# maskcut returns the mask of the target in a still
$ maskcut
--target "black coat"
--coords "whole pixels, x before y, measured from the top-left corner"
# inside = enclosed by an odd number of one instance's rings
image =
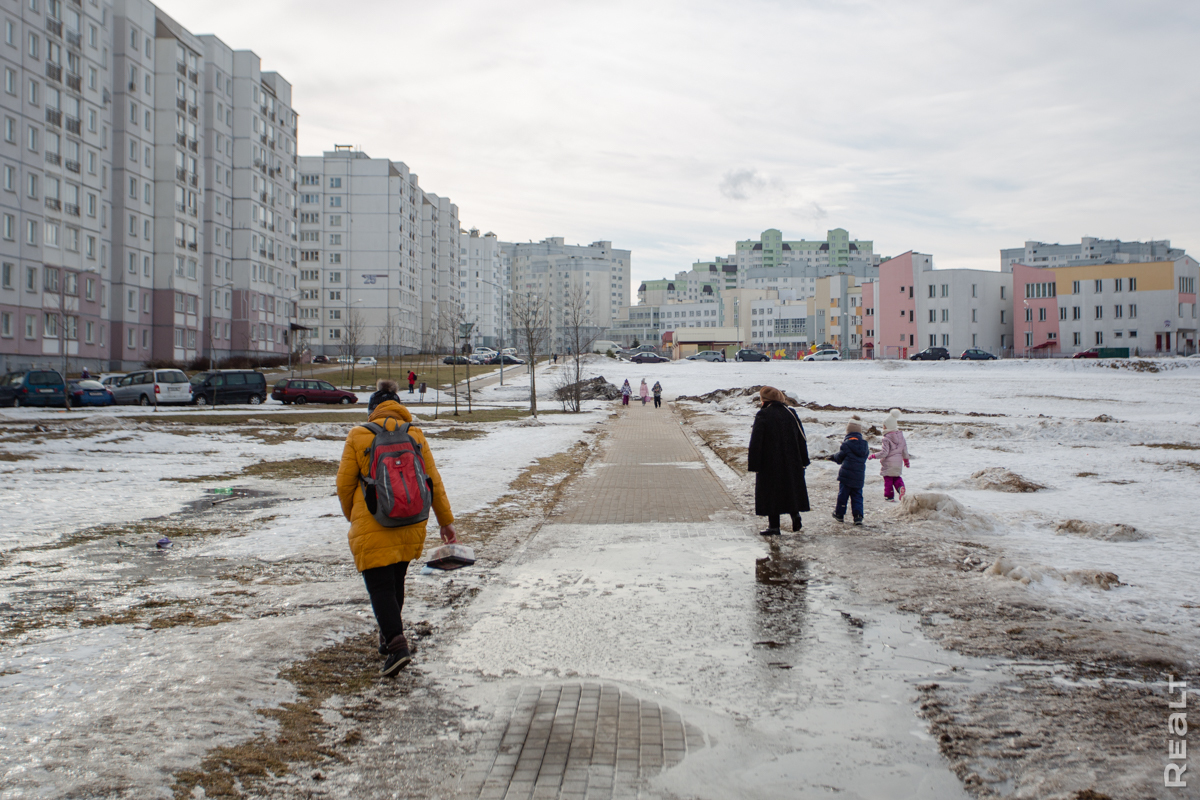
[[[863,488],[865,481],[865,472],[866,464],[869,454],[869,448],[861,433],[848,433],[845,437],[838,453],[833,454],[830,459],[841,465],[838,475],[839,482],[844,483],[851,488]]]
[[[752,431],[748,456],[748,469],[756,474],[755,499],[755,513],[760,516],[789,514],[809,511],[810,507],[804,472],[810,462],[805,435],[799,418],[791,409],[777,402],[768,402],[756,415]]]

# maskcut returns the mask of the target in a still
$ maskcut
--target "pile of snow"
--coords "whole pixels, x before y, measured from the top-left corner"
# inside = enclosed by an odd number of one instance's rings
[[[1084,569],[1061,570],[1034,564],[1018,564],[1002,556],[983,572],[988,575],[1006,578],[1017,581],[1025,585],[1035,582],[1049,581],[1060,581],[1070,585],[1097,587],[1106,590],[1122,585],[1116,573]]]
[[[1126,542],[1137,541],[1149,538],[1147,534],[1141,532],[1131,525],[1120,523],[1101,523],[1089,522],[1077,519],[1068,519],[1057,523],[1054,528],[1059,535],[1068,534],[1115,542]]]
[[[713,390],[706,393],[694,396],[684,395],[677,396],[677,400],[705,403],[719,403],[727,399],[757,396],[763,385],[759,384],[752,386]]]
[[[296,438],[305,439],[340,440],[344,440],[351,429],[355,427],[355,423],[309,423],[297,427],[295,434]]]
[[[1014,493],[1025,493],[1038,491],[1048,487],[1029,480],[1004,468],[998,467],[991,467],[976,472],[971,475],[970,483],[973,488]]]
[[[955,499],[946,494],[931,492],[920,493],[910,492],[902,500],[897,510],[897,516],[911,520],[938,521],[970,525],[973,529],[990,530],[993,526],[990,520],[969,510]]]

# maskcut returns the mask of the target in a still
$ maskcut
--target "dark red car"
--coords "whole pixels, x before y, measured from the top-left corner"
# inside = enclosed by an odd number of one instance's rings
[[[272,398],[286,404],[294,403],[298,405],[313,403],[356,404],[358,399],[355,393],[338,389],[327,381],[307,379],[284,379],[275,384],[272,393]]]
[[[1072,357],[1077,359],[1082,358],[1088,358],[1099,359],[1099,354],[1095,347],[1090,349],[1075,353]]]

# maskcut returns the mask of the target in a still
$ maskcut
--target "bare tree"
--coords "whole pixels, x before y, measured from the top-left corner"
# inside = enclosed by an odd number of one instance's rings
[[[343,337],[342,348],[349,359],[349,381],[352,391],[354,384],[354,368],[367,334],[367,327],[361,313],[355,307],[349,310],[343,329]]]
[[[391,378],[393,350],[397,345],[399,340],[399,333],[396,316],[390,309],[384,323],[377,334],[376,351],[378,356],[381,352],[386,360],[387,368],[386,377]],[[378,377],[378,363],[376,369],[376,377]]]
[[[583,287],[575,286],[568,290],[561,311],[562,328],[564,343],[570,352],[570,360],[568,366],[569,377],[564,380],[564,407],[575,414],[581,411],[582,391],[583,355],[590,350],[599,333],[599,328],[592,324],[592,317],[587,307],[587,296]]]
[[[513,326],[528,355],[530,372],[530,402],[531,416],[537,417],[536,380],[536,360],[538,353],[543,350],[549,335],[550,305],[547,296],[527,291],[524,295],[515,295],[511,307],[511,317]]]

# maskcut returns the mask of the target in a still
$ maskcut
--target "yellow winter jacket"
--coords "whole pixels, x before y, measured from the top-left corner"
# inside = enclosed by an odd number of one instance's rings
[[[375,436],[369,429],[360,426],[352,429],[348,434],[337,476],[337,491],[343,514],[351,523],[348,540],[358,571],[415,560],[421,556],[426,536],[426,522],[404,527],[390,528],[380,525],[368,510],[361,487],[360,476],[369,474],[368,450]],[[450,525],[454,519],[444,486],[423,433],[415,426],[407,432],[421,447],[426,472],[433,485],[432,508],[440,525]],[[396,419],[398,425],[413,421],[410,411],[398,402],[388,400],[379,404],[369,416],[369,421],[385,427],[387,418]]]

